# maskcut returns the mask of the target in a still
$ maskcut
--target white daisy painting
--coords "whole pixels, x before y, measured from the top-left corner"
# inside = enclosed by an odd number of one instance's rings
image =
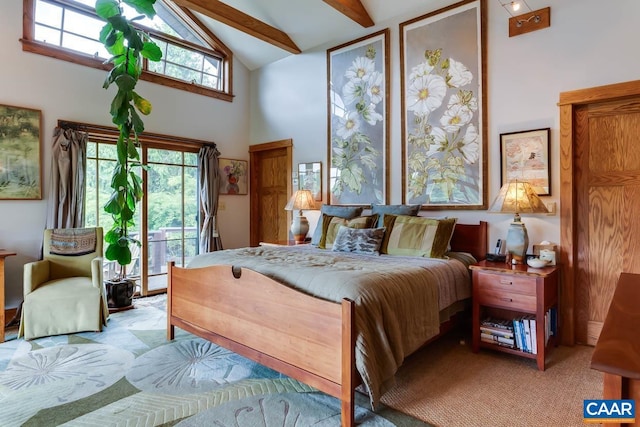
[[[388,59],[389,45],[389,30],[385,29],[369,36],[327,50],[328,74],[328,111],[329,131],[328,136],[329,172],[329,203],[337,205],[368,205],[372,203],[381,204],[387,203],[388,193],[388,109],[389,63]]]
[[[436,11],[400,24],[402,106],[403,172],[403,203],[420,204],[429,209],[486,209],[486,129],[484,114],[486,102],[484,78],[484,39],[482,35],[482,24],[485,11],[485,0],[465,0],[451,7]]]

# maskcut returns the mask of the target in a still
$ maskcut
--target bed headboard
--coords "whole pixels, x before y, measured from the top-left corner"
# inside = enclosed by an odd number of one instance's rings
[[[470,253],[479,261],[486,257],[487,249],[487,221],[480,221],[479,224],[474,225],[470,224],[456,224],[453,235],[451,239],[451,250],[458,252],[466,252]]]

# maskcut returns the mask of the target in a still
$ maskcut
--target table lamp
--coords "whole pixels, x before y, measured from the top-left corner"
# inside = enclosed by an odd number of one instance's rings
[[[521,220],[520,213],[548,213],[546,206],[528,182],[515,180],[502,186],[498,195],[490,207],[489,212],[500,213],[514,213],[514,219],[509,228],[506,241],[507,252],[511,254],[512,258],[517,263],[524,263],[529,244],[528,236],[526,228],[524,224]]]
[[[296,244],[304,243],[305,238],[309,230],[309,224],[307,218],[303,214],[303,210],[315,209],[315,201],[313,195],[310,190],[297,190],[293,195],[287,204],[284,209],[289,211],[298,210],[298,216],[294,215],[290,230],[294,238]]]

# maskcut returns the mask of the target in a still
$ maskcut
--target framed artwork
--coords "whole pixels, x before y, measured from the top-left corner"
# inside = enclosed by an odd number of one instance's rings
[[[373,203],[387,203],[389,181],[388,177],[389,109],[389,28],[370,35],[327,50],[328,98],[328,158],[329,164],[328,183],[329,204],[342,205],[369,205]]]
[[[223,158],[219,158],[220,178],[220,195],[244,195],[248,194],[248,162],[244,160],[229,159]]]
[[[423,209],[487,209],[486,75],[486,38],[483,27],[486,20],[486,0],[466,0],[400,24],[401,84],[403,204],[421,204]]]
[[[321,162],[313,162],[309,163],[300,163],[298,166],[298,189],[307,189],[311,191],[314,196],[314,200],[318,201],[322,201],[322,166]]]
[[[551,196],[549,155],[550,147],[550,128],[500,134],[501,174],[501,186],[513,180],[527,181],[540,196]]]
[[[0,199],[9,200],[37,200],[42,199],[42,178],[41,139],[42,115],[40,110],[4,105],[0,105]]]

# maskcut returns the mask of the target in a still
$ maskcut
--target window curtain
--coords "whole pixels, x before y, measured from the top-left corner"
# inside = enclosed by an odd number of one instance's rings
[[[52,149],[50,183],[47,210],[46,228],[75,228],[84,226],[84,217],[86,158],[86,149],[88,136],[86,132],[82,132],[72,129],[64,129],[60,127],[55,127],[53,136]]]
[[[201,253],[211,252],[223,249],[221,239],[217,227],[217,215],[220,179],[219,176],[219,163],[218,159],[220,154],[215,144],[203,146],[199,151],[198,156],[199,192],[201,206],[204,216],[201,220],[200,228],[199,251]]]

